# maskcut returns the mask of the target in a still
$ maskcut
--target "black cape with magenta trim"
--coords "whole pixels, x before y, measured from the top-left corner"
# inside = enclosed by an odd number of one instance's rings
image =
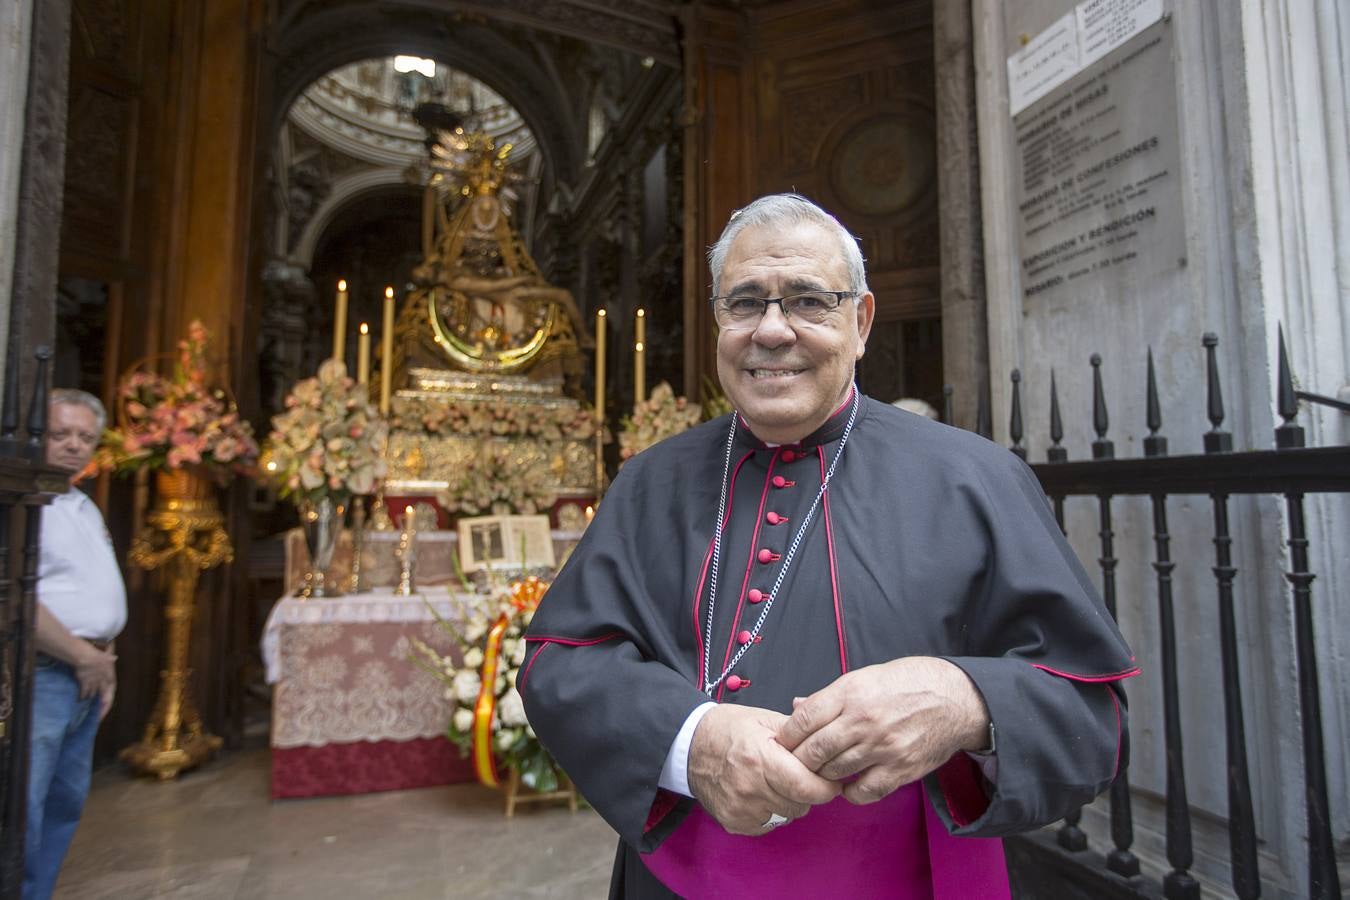
[[[735,693],[722,686],[713,699],[790,712],[793,696],[807,696],[849,670],[909,655],[942,656],[964,669],[981,691],[997,730],[997,775],[977,806],[961,815],[937,776],[924,779],[931,803],[953,834],[989,837],[1024,831],[1056,820],[1106,788],[1127,756],[1125,708],[1118,681],[1137,672],[1132,656],[1049,510],[1047,499],[1029,468],[1007,450],[977,436],[862,397],[857,418],[838,466],[756,642],[732,671],[750,684]],[[730,417],[724,416],[649,448],[627,462],[533,618],[522,688],[529,720],[546,747],[621,838],[611,896],[671,896],[639,861],[678,826],[694,801],[657,790],[667,752],[687,715],[706,699],[698,684],[708,605],[708,572]],[[801,444],[769,449],[741,425],[730,457],[734,478],[717,586],[710,669],[717,676],[737,649],[736,634],[752,628],[764,604],[749,601],[754,589],[766,595],[836,452],[849,410],[847,405]]]

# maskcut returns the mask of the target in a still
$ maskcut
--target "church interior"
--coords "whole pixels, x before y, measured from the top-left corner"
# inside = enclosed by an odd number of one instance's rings
[[[731,409],[718,384],[707,250],[735,210],[762,194],[798,191],[832,212],[860,242],[877,311],[856,384],[880,402],[922,401],[936,419],[998,441],[1034,464],[1079,555],[1139,656],[1129,783],[1036,838],[1007,843],[1016,896],[1289,896],[1328,896],[1350,866],[1350,715],[1350,637],[1335,625],[1347,590],[1350,286],[1346,89],[1324,75],[1350,61],[1350,14],[1201,9],[1161,0],[1116,5],[1157,11],[1128,41],[1164,32],[1175,97],[1130,95],[1122,129],[1154,116],[1173,156],[1151,201],[1178,221],[1140,250],[1157,267],[1069,294],[1035,276],[1037,230],[1017,227],[1036,197],[1018,182],[1028,136],[1007,96],[1015,56],[1076,5],[1065,0],[496,0],[21,0],[3,24],[25,49],[5,54],[5,204],[3,311],[8,321],[3,446],[41,387],[83,389],[104,401],[109,427],[130,435],[151,404],[129,387],[138,377],[208,387],[217,409],[247,425],[225,486],[172,485],[123,442],[80,484],[102,511],[125,577],[128,621],[117,641],[117,700],[97,734],[93,790],[55,897],[593,897],[607,890],[614,834],[542,755],[524,719],[491,753],[473,738],[476,709],[454,680],[477,660],[448,623],[473,621],[461,598],[490,593],[516,611],[472,634],[507,659],[520,636],[519,617],[575,545],[624,461],[653,442]],[[1231,494],[1239,568],[1264,603],[1240,608],[1231,648],[1215,605],[1214,497]],[[1301,423],[1314,458],[1222,468],[1128,469],[1163,428],[1177,458],[1218,448],[1272,452]],[[1176,495],[1177,622],[1159,611],[1154,496]],[[314,474],[310,405],[341,410],[343,474]],[[32,600],[19,527],[5,532],[0,594]],[[1245,814],[1219,760],[1237,744],[1253,756]],[[1310,560],[1290,561],[1291,496],[1307,494]],[[1322,74],[1316,110],[1284,110],[1301,65]],[[14,818],[5,813],[2,896],[13,896]],[[5,648],[20,647],[22,601],[5,602]],[[42,493],[5,470],[6,505]],[[22,660],[6,649],[4,715]],[[1309,593],[1289,595],[1287,572],[1317,574]],[[1116,454],[1122,468],[1078,471]],[[1309,132],[1327,151],[1306,158]]]

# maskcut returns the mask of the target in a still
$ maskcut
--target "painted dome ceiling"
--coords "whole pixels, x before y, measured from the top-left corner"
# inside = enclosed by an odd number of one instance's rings
[[[360,61],[334,70],[312,83],[293,104],[288,116],[290,123],[310,138],[345,155],[374,165],[403,167],[426,160],[425,132],[413,119],[413,109],[420,103],[440,103],[466,119],[466,125],[487,131],[499,145],[506,141],[513,144],[512,162],[522,166],[537,149],[535,140],[518,111],[487,85],[469,75],[434,61],[412,57],[390,57]]]

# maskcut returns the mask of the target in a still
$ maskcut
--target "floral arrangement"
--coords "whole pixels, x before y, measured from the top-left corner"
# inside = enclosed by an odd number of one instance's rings
[[[117,426],[106,429],[94,461],[99,469],[126,474],[142,469],[201,467],[222,483],[235,474],[251,474],[260,453],[249,422],[243,420],[225,390],[207,387],[206,351],[209,341],[208,331],[198,319],[188,325],[187,337],[179,341],[173,373],[168,378],[155,372],[131,371],[120,380],[117,393]]]
[[[653,444],[687,430],[700,422],[703,417],[703,411],[698,405],[689,403],[685,397],[675,395],[670,385],[663,381],[656,386],[645,401],[635,404],[632,415],[623,419],[619,436],[621,462],[625,461]]]
[[[495,401],[450,401],[398,397],[393,400],[390,418],[391,427],[402,432],[420,432],[432,436],[493,437],[532,437],[548,440],[588,440],[594,436],[595,424],[593,413],[582,407],[567,405],[552,407]]]
[[[463,515],[548,513],[557,501],[558,473],[552,470],[551,453],[537,452],[509,441],[485,440],[457,474],[457,480],[437,495],[438,503],[449,512]]]
[[[347,375],[345,363],[331,358],[322,363],[316,376],[299,381],[285,399],[285,410],[274,417],[265,455],[264,468],[277,483],[280,495],[300,502],[317,501],[327,495],[340,502],[350,495],[369,495],[387,472],[384,457],[387,440],[387,425],[370,403],[366,388]]]
[[[454,705],[446,735],[466,757],[473,756],[479,779],[490,786],[497,786],[497,763],[518,771],[521,783],[534,791],[549,792],[559,788],[558,768],[530,728],[516,682],[527,651],[523,635],[548,584],[533,576],[487,595],[479,595],[477,604],[466,610],[462,627],[437,617],[442,627],[453,637],[461,653],[461,664],[414,638],[415,661],[445,684],[444,697]]]
[[[733,411],[733,407],[730,401],[721,390],[719,385],[710,377],[705,376],[702,390],[703,400],[703,417],[706,422]]]

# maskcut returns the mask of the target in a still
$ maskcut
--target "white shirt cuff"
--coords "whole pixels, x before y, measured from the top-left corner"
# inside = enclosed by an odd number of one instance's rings
[[[703,716],[717,705],[710,701],[697,706],[689,715],[674,739],[666,757],[658,782],[660,787],[687,797],[693,797],[688,784],[688,775],[687,768],[689,751],[694,733]]]

